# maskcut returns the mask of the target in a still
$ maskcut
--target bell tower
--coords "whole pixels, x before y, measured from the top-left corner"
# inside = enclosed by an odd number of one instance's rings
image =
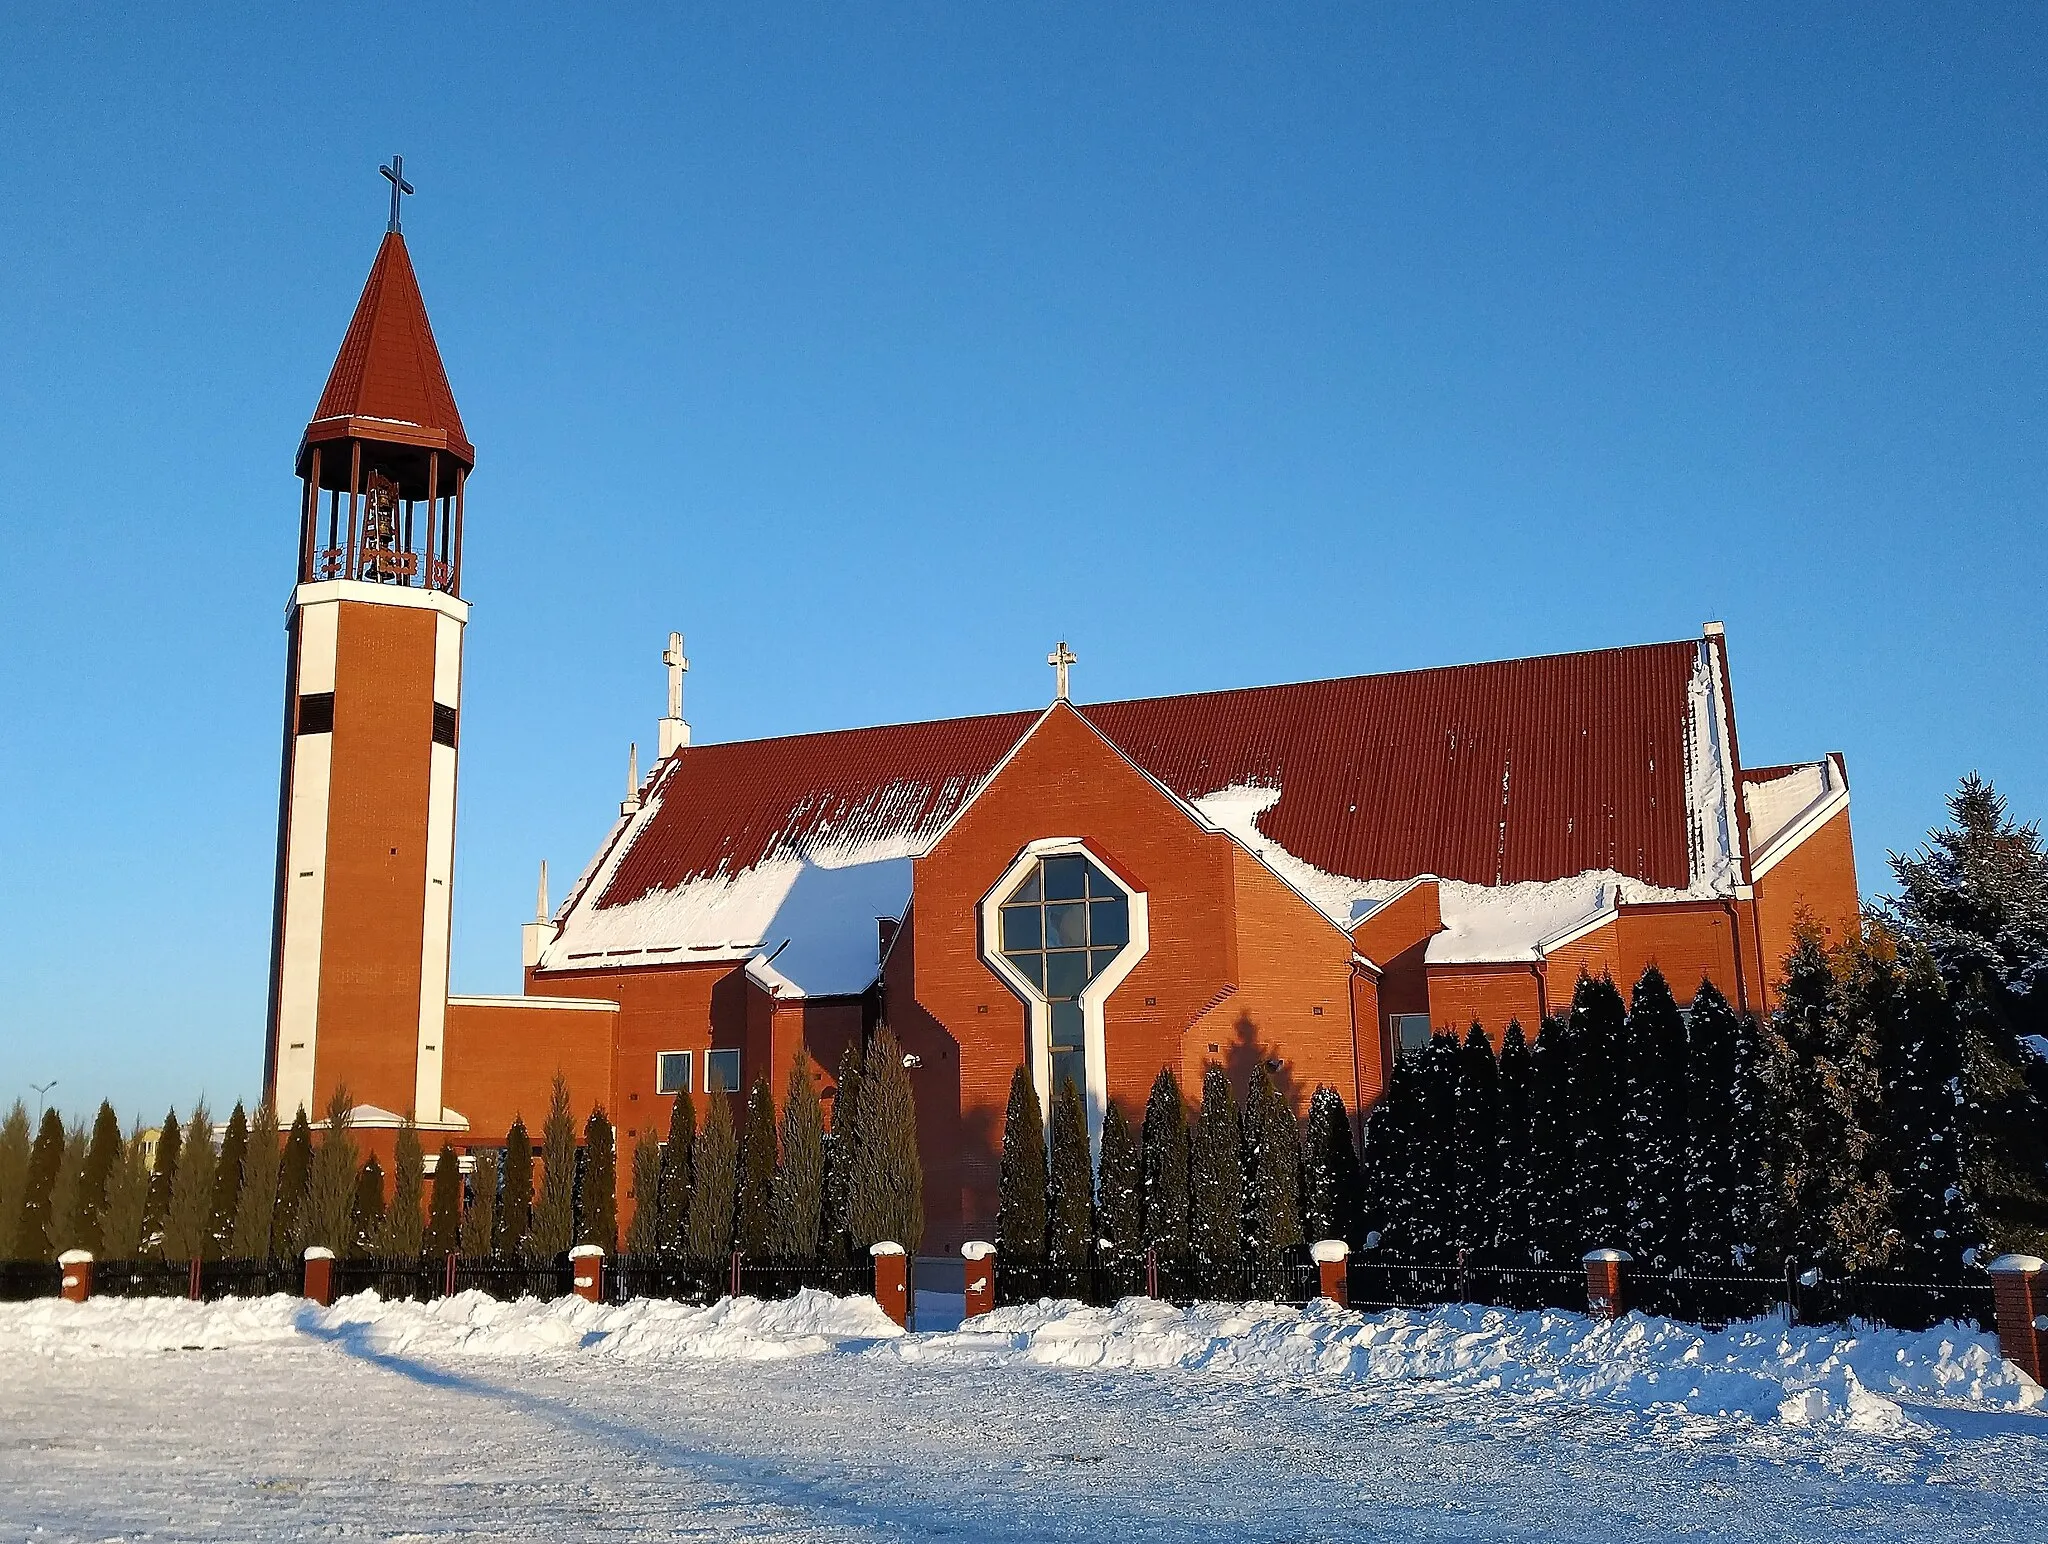
[[[296,459],[301,491],[296,583],[288,605],[285,710],[265,1086],[284,1122],[302,1105],[318,1120],[336,1084],[346,1084],[355,1103],[413,1115],[424,1125],[460,1123],[442,1104],[463,634],[469,607],[461,597],[465,483],[475,461],[445,374],[400,227],[400,197],[412,191],[393,157],[390,222]]]

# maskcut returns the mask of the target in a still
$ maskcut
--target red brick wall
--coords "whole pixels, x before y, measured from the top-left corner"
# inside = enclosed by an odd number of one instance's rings
[[[1835,939],[1854,935],[1860,906],[1848,809],[1843,809],[1825,822],[1756,883],[1756,911],[1767,991],[1773,995],[1786,956],[1792,948],[1795,925],[1803,909]]]
[[[1626,997],[1645,969],[1654,964],[1661,970],[1681,1006],[1691,1001],[1703,977],[1709,978],[1728,999],[1739,1004],[1748,979],[1738,981],[1735,916],[1730,906],[1718,901],[1621,907],[1615,981]]]
[[[1542,984],[1537,963],[1530,963],[1433,965],[1428,970],[1428,1002],[1433,1026],[1463,1035],[1472,1023],[1479,1022],[1498,1045],[1509,1021],[1519,1019],[1531,1039],[1540,1028],[1543,1011]]]
[[[450,1002],[446,1024],[443,1103],[470,1122],[463,1145],[494,1146],[501,1142],[515,1117],[523,1118],[536,1142],[548,1107],[552,1079],[558,1069],[568,1081],[579,1120],[596,1104],[607,1101],[614,1074],[615,1045],[621,1016],[618,1012]]]

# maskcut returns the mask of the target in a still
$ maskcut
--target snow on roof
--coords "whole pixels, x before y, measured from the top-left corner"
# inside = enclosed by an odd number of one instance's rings
[[[1763,769],[1744,778],[1744,804],[1749,817],[1752,852],[1760,852],[1794,824],[1805,811],[1832,793],[1829,761],[1823,760],[1780,768]]]

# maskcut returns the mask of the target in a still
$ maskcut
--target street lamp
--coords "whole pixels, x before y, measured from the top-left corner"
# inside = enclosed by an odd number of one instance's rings
[[[58,1081],[54,1079],[47,1083],[39,1085],[33,1084],[29,1085],[38,1093],[39,1100],[37,1120],[39,1125],[43,1114],[48,1091],[56,1086]]]

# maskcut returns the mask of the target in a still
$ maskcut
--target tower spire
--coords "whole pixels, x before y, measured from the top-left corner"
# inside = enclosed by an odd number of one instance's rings
[[[667,714],[660,722],[659,755],[664,760],[675,750],[690,743],[690,725],[682,718],[683,679],[689,669],[689,662],[683,651],[684,641],[681,632],[672,632],[662,658],[668,672],[667,699]]]
[[[634,814],[641,808],[642,802],[639,793],[639,779],[637,767],[637,742],[629,743],[629,761],[626,796],[621,805],[621,814],[627,816]]]

